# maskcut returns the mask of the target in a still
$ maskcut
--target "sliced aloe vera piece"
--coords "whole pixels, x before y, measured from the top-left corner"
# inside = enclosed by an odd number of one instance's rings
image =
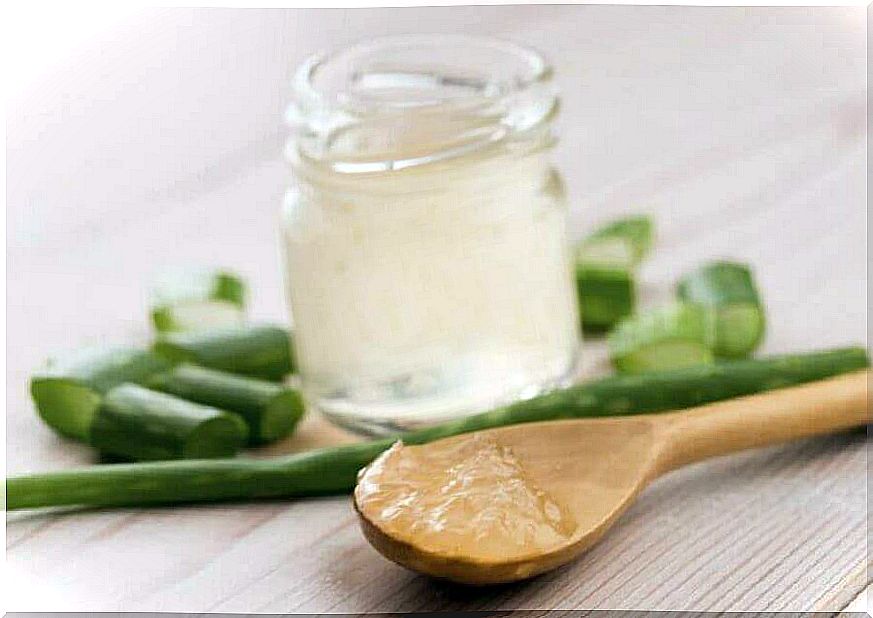
[[[284,328],[267,325],[253,325],[253,326],[231,327],[214,330],[166,333],[153,344],[154,351],[177,363],[186,362],[218,370],[270,380],[279,380],[293,371],[292,341],[290,333]]]
[[[638,215],[618,219],[599,228],[583,240],[579,247],[579,255],[582,260],[606,263],[623,264],[627,266],[637,266],[648,252],[653,242],[653,223],[651,218],[645,215]]]
[[[653,235],[651,219],[645,216],[635,216],[617,220],[598,229],[579,244],[576,249],[576,281],[583,329],[589,333],[609,331],[619,320],[633,314],[636,302],[635,269],[651,247]]]
[[[132,384],[124,384],[108,391],[102,401],[94,418],[88,441],[101,452],[136,461],[231,457],[246,443],[248,428],[242,419],[236,415],[217,408],[201,405]]]
[[[222,271],[187,271],[167,274],[160,278],[153,287],[151,294],[151,314],[153,325],[158,332],[205,330],[242,324],[245,317],[245,285],[242,279],[233,273]]]
[[[91,425],[104,393],[115,386],[127,382],[139,383],[160,372],[168,370],[173,362],[148,350],[119,347],[102,347],[82,350],[51,361],[31,378],[31,393],[40,417],[59,434],[87,442]]]
[[[633,273],[628,269],[594,265],[577,265],[576,272],[577,291],[584,330],[588,333],[606,332],[619,320],[632,314],[636,303],[636,287]]]
[[[745,264],[727,261],[716,261],[707,264],[683,278],[678,285],[677,291],[680,299],[703,306],[714,314],[714,351],[717,356],[736,358],[747,356],[753,352],[760,343],[765,333],[765,314],[751,269]]]
[[[271,382],[237,375],[187,364],[183,364],[169,371],[154,376],[148,383],[149,387],[190,401],[215,407],[237,413],[249,426],[249,441],[253,444],[263,444],[283,438],[291,433],[305,411],[302,398],[296,390]]]
[[[712,321],[705,308],[694,304],[676,303],[623,320],[607,337],[612,362],[619,371],[626,373],[636,373],[660,370],[676,369],[714,362],[711,346],[713,335]]]

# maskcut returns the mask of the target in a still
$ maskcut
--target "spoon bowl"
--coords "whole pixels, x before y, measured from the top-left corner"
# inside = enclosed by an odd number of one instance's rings
[[[652,480],[677,467],[712,456],[863,425],[869,421],[867,391],[870,374],[867,370],[823,381],[666,414],[527,423],[456,436],[419,446],[396,446],[360,472],[354,503],[366,539],[385,557],[408,568],[435,577],[474,585],[497,584],[529,578],[567,563],[597,542]],[[524,513],[533,504],[556,505],[562,516],[560,534],[543,543]],[[554,507],[547,507],[543,526],[559,520]],[[453,526],[461,532],[449,538]],[[522,485],[527,493],[513,494]],[[483,457],[485,452],[495,454],[491,460]]]
[[[480,432],[488,435],[503,447],[509,449],[523,465],[525,475],[535,486],[548,489],[548,495],[571,514],[573,531],[566,543],[547,552],[529,551],[509,560],[465,554],[453,555],[431,551],[405,539],[384,533],[355,502],[363,532],[370,543],[387,558],[411,569],[437,577],[470,584],[494,584],[528,578],[564,564],[595,543],[630,504],[645,485],[656,464],[653,446],[656,428],[648,418],[627,418],[620,423],[602,422],[607,419],[556,421],[517,425]],[[468,434],[440,440],[439,448],[447,448],[470,439]],[[430,445],[406,447],[410,449],[428,449]]]

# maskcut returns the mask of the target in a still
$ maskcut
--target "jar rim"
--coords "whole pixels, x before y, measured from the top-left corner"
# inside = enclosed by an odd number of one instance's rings
[[[430,52],[450,47],[457,59],[452,62],[464,61],[473,72],[481,73],[486,70],[502,69],[498,79],[477,84],[470,80],[460,84],[458,78],[437,79],[432,86],[451,85],[474,88],[478,85],[488,99],[505,96],[551,79],[552,67],[541,53],[532,48],[496,37],[459,34],[411,34],[380,37],[361,41],[330,51],[311,55],[297,69],[294,76],[294,94],[300,102],[348,111],[360,111],[369,101],[357,99],[351,92],[355,80],[360,79],[360,68],[355,62],[379,60],[381,56],[428,50]],[[317,84],[324,71],[339,68],[344,88],[329,89]],[[431,69],[453,69],[446,63],[439,65],[441,59],[431,57],[428,61]],[[380,100],[379,105],[408,107],[411,102],[402,100],[390,101]],[[497,58],[504,62],[504,66],[476,66],[477,59],[481,64]],[[481,54],[478,58],[472,57],[470,52]],[[426,106],[429,101],[414,102]],[[490,53],[492,58],[485,57]]]
[[[296,133],[294,138],[313,159],[350,159],[367,164],[360,171],[372,170],[372,164],[394,157],[390,152],[349,152],[347,138],[345,152],[337,152],[335,137],[350,128],[354,130],[374,121],[384,123],[383,133],[397,135],[399,126],[409,126],[426,114],[438,135],[427,135],[434,145],[431,149],[406,158],[404,165],[414,166],[438,158],[452,157],[487,144],[506,141],[537,128],[552,118],[557,108],[557,93],[552,84],[552,68],[541,53],[531,48],[499,38],[462,34],[414,34],[369,39],[327,53],[315,54],[302,63],[294,74],[294,100],[285,117]],[[385,138],[372,133],[358,142],[371,144]],[[399,161],[391,160],[389,169],[396,169]]]

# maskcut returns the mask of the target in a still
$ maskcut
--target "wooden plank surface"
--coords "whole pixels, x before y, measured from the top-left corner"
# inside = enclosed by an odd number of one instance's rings
[[[70,60],[75,69],[59,71],[10,106],[8,126],[7,469],[10,474],[92,462],[89,450],[54,436],[35,417],[26,391],[28,373],[51,352],[97,341],[145,341],[144,285],[155,271],[176,264],[225,264],[239,269],[252,281],[254,317],[285,321],[276,222],[287,171],[279,156],[284,131],[278,123],[293,66],[313,50],[376,34],[419,30],[488,32],[536,45],[552,58],[565,96],[556,160],[568,181],[573,236],[616,214],[640,210],[653,213],[659,225],[658,249],[643,271],[646,304],[668,297],[677,274],[709,257],[736,257],[754,264],[771,314],[765,353],[866,342],[865,81],[865,16],[862,8],[726,9],[643,7],[516,6],[394,10],[173,10],[144,13]],[[386,562],[362,540],[346,497],[255,504],[95,511],[63,515],[15,512],[7,515],[7,557],[12,579],[10,609],[105,611],[347,612],[506,608],[617,608],[703,610],[841,610],[868,584],[866,485],[868,439],[858,432],[714,460],[674,473],[653,485],[604,541],[575,564],[522,585],[476,590],[434,583]],[[288,452],[349,437],[310,417],[297,436],[260,454]],[[585,375],[605,372],[601,343],[587,342]]]
[[[860,593],[845,606],[839,616],[844,617],[862,615],[866,612],[867,616],[873,614],[873,597],[871,597],[871,585],[868,584]]]

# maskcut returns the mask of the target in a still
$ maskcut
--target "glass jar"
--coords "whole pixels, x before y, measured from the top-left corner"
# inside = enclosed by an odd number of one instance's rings
[[[563,384],[575,376],[580,344],[579,317],[566,230],[566,209],[562,181],[548,159],[554,141],[550,124],[559,106],[550,68],[537,53],[507,42],[466,36],[416,36],[375,40],[307,61],[296,74],[294,100],[287,113],[294,132],[286,150],[295,180],[284,201],[283,224],[288,297],[294,326],[297,359],[306,400],[336,423],[364,433],[389,434],[477,412]]]

